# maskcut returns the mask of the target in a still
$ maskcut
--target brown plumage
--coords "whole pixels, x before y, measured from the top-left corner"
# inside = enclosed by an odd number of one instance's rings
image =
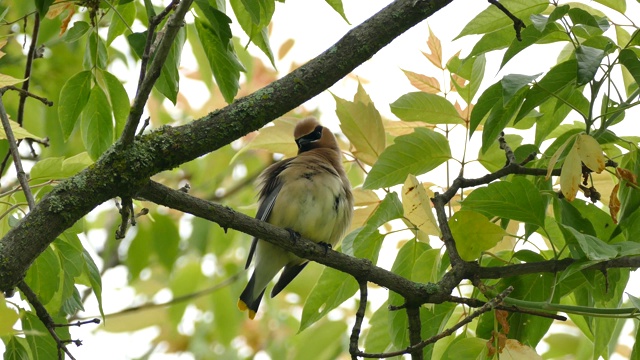
[[[306,238],[333,246],[337,245],[350,225],[353,208],[353,200],[349,182],[342,166],[341,153],[334,135],[314,118],[308,118],[295,125],[294,137],[299,150],[296,157],[283,160],[267,168],[261,175],[261,189],[259,195],[259,206],[256,218],[284,228],[291,229]],[[308,261],[262,240],[254,238],[246,264],[248,268],[255,254],[256,262],[254,272],[239,299],[238,306],[242,311],[249,309],[249,317],[253,319],[263,296],[267,285],[284,266],[284,269],[271,293],[272,297],[276,295],[293,280],[306,265]]]

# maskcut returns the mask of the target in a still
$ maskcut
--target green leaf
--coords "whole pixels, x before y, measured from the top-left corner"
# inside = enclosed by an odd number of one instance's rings
[[[520,107],[529,88],[521,88],[515,95],[505,106],[501,101],[495,104],[485,122],[485,125],[482,134],[482,144],[481,151],[485,153],[490,146],[496,142],[500,134],[504,129],[512,120],[514,116]]]
[[[222,44],[217,36],[213,32],[212,28],[205,23],[196,18],[195,23],[199,38],[204,48],[216,81],[224,98],[228,103],[232,102],[239,89],[239,82],[240,72],[245,70],[233,51],[233,47],[229,44]]]
[[[578,8],[574,7],[569,10],[568,14],[571,20],[574,25],[580,24],[589,26],[594,27],[599,27],[599,24],[596,18],[591,14],[585,10]]]
[[[502,49],[506,48],[513,42],[514,36],[514,28],[504,28],[502,29],[485,34],[482,37],[474,46],[469,55],[470,56],[475,56],[493,51]]]
[[[186,31],[183,26],[178,32],[165,61],[162,68],[161,73],[155,85],[156,89],[170,100],[175,105],[177,100],[177,96],[179,89],[179,79],[180,77],[178,69],[181,61],[181,54],[186,38]]]
[[[513,21],[500,10],[496,6],[490,5],[467,24],[460,33],[454,40],[463,36],[473,34],[483,34],[509,27],[513,29]],[[536,14],[545,10],[548,6],[548,2],[540,0],[503,0],[499,2],[510,11],[515,16],[521,19],[528,19],[530,14]]]
[[[344,10],[342,0],[325,0],[327,4],[328,4],[344,19],[346,23],[350,25],[350,24],[344,12]]]
[[[555,66],[538,82],[527,92],[525,100],[515,120],[516,122],[523,118],[532,110],[568,85],[573,84],[577,76],[577,60],[570,60]]]
[[[136,16],[136,9],[135,2],[132,1],[130,2],[121,3],[115,6],[112,17],[109,27],[107,37],[107,45],[111,45],[114,39],[122,34],[131,27]]]
[[[171,291],[174,298],[184,296],[195,292],[204,278],[201,269],[201,263],[194,258],[190,258],[186,262],[179,265],[173,270],[169,284],[169,288]],[[173,326],[178,326],[189,303],[190,302],[180,302],[182,303],[177,303],[167,309],[169,317],[173,324]]]
[[[97,266],[93,260],[90,254],[85,250],[83,250],[84,267],[83,271],[89,277],[91,287],[96,297],[98,304],[100,313],[104,320],[104,314],[101,294],[102,288],[101,275],[99,270]]]
[[[85,69],[91,69],[95,68],[106,69],[108,60],[107,50],[103,39],[99,36],[97,32],[93,32],[89,35],[85,50],[85,54],[83,60],[83,65]]]
[[[429,129],[423,128],[416,128],[414,133],[397,137],[394,144],[390,146],[381,154],[379,159],[373,166],[363,185],[364,189],[375,189],[403,183],[408,174],[420,175],[434,169],[441,164],[451,158],[451,151],[447,139],[441,134]]]
[[[358,284],[352,276],[327,266],[323,271],[321,275],[306,301],[303,308],[299,331],[301,332],[308,327],[322,318],[331,311],[355,294],[359,288]]]
[[[503,92],[501,80],[500,81],[488,87],[480,96],[471,113],[469,129],[470,131],[470,138],[474,132],[491,109],[499,102],[501,102]]]
[[[463,210],[455,213],[449,220],[449,224],[453,236],[456,242],[456,246],[459,253],[463,260],[472,261],[480,257],[481,253],[494,247],[507,233],[499,226],[491,222],[483,215],[477,212],[467,210]]]
[[[481,213],[490,218],[496,216],[532,224],[540,226],[544,226],[546,202],[539,190],[527,178],[515,177],[510,181],[502,181],[492,183],[485,187],[475,189],[462,203],[462,210],[473,210]]]
[[[478,153],[478,161],[490,172],[494,172],[499,170],[504,167],[506,162],[506,158],[504,150],[500,148],[499,142],[495,142],[483,153],[481,149]],[[521,145],[523,139],[520,135],[506,134],[505,137],[506,143],[513,148],[516,148]]]
[[[30,360],[29,354],[27,350],[21,342],[18,337],[12,335],[10,339],[7,343],[5,338],[6,350],[4,356],[4,360]]]
[[[62,88],[58,102],[58,116],[62,130],[63,137],[66,142],[74,128],[78,118],[89,99],[91,91],[91,85],[92,75],[90,71],[82,71],[69,78]]]
[[[76,21],[70,29],[66,32],[64,37],[64,41],[69,42],[74,42],[78,40],[85,35],[90,28],[90,26],[87,22],[83,21]]]
[[[48,332],[41,320],[34,314],[30,312],[24,312],[22,318],[22,323],[23,329],[27,335],[25,337],[31,351],[31,360],[44,360],[57,359],[57,346],[50,334]]]
[[[640,61],[637,56],[635,52],[629,49],[624,49],[620,52],[619,59],[620,63],[625,66],[625,67],[629,72],[633,78],[637,83],[640,83]]]
[[[9,306],[3,294],[0,294],[0,335],[4,340],[6,336],[10,336],[16,334],[18,330],[14,330],[13,327],[20,318],[17,311],[13,305]]]
[[[344,341],[347,341],[347,323],[343,321],[329,321],[318,324],[313,330],[295,335],[296,344],[287,353],[289,359],[302,359],[309,358],[311,353],[314,359],[324,360],[335,359],[340,357],[344,350]]]
[[[395,274],[402,276],[409,279],[418,260],[430,248],[427,244],[414,240],[409,240],[402,247],[398,253],[391,270]],[[390,325],[389,329],[392,342],[397,348],[401,349],[406,348],[409,344],[409,338],[407,320],[407,315],[405,311],[390,311],[388,314],[388,320]],[[389,297],[388,304],[398,306],[404,304],[404,298],[400,295],[393,292],[389,292]]]
[[[386,136],[382,122],[382,118],[372,102],[365,103],[356,101],[352,102],[342,99],[334,95],[336,103],[336,113],[340,121],[340,127],[355,149],[353,153],[357,158],[369,165],[374,164],[386,146]]]
[[[453,342],[447,350],[448,359],[485,359],[487,356],[487,341],[481,338],[477,337],[465,337],[467,338],[462,338],[458,341]]]
[[[551,25],[546,26],[545,30],[541,31],[533,26],[528,27],[522,30],[521,34],[522,40],[512,39],[511,43],[504,55],[501,63],[500,68],[504,67],[510,60],[522,51],[532,45],[538,43],[544,43],[562,41],[569,41],[570,39],[563,30],[560,25],[554,23]]]
[[[606,55],[603,50],[581,45],[576,50],[576,58],[578,67],[577,80],[577,87],[586,84],[592,80],[599,68],[601,61]]]
[[[581,233],[577,230],[569,226],[563,225],[560,228],[565,236],[565,238],[572,239],[574,240],[574,245],[576,242],[580,249],[588,260],[606,261],[617,257],[618,253],[617,249],[613,246],[591,235]]]
[[[246,7],[246,2],[249,1],[255,2],[257,0],[230,0],[231,5],[240,25],[243,30],[249,37],[252,42],[261,49],[266,56],[270,59],[271,64],[275,67],[274,58],[272,50],[269,43],[267,27],[269,24],[274,10],[271,6],[273,5],[273,0],[259,0],[269,4],[259,4],[258,15],[255,14],[255,8],[252,12],[249,7]]]
[[[346,254],[356,257],[369,259],[375,264],[378,258],[379,252],[384,236],[379,233],[378,228],[388,222],[392,220],[401,218],[403,214],[403,207],[396,192],[392,192],[387,194],[382,202],[378,206],[375,211],[368,220],[365,226],[351,233],[343,240],[342,251]]]
[[[539,32],[543,32],[548,26],[548,25],[553,23],[561,18],[566,15],[570,8],[570,5],[563,5],[561,6],[557,6],[551,13],[548,17],[540,14],[533,14],[530,18],[534,26]]]
[[[35,1],[36,9],[38,12],[41,18],[44,18],[49,8],[54,2],[54,0],[33,0]]]
[[[594,0],[597,2],[621,13],[621,14],[625,14],[626,10],[626,1],[624,0]]]
[[[38,257],[34,263],[30,266],[26,276],[25,281],[38,296],[39,300],[45,305],[49,303],[58,289],[61,282],[61,277],[62,271],[60,262],[54,250],[49,245]]]
[[[107,71],[99,72],[103,75],[107,89],[108,94],[115,121],[115,138],[119,137],[124,127],[130,110],[130,101],[126,91],[119,79]]]
[[[450,102],[443,97],[438,95],[421,92],[414,92],[403,95],[390,105],[392,112],[400,119],[406,121],[421,121],[433,124],[461,124],[463,122],[455,108]]]
[[[153,250],[152,243],[156,238],[152,239],[153,235],[151,232],[151,226],[148,222],[144,222],[138,222],[136,235],[133,239],[128,249],[125,261],[130,274],[131,279],[135,279],[139,276],[140,272],[148,266],[150,261],[150,256]]]
[[[180,237],[177,226],[173,219],[168,216],[159,214],[154,214],[154,219],[155,221],[152,227],[152,236],[153,238],[152,245],[156,253],[161,264],[170,272],[173,267],[173,265],[179,254],[179,247]]]
[[[367,333],[364,345],[365,352],[370,353],[383,353],[390,349],[388,315],[389,311],[387,301],[371,315],[369,322],[370,327]]]
[[[507,105],[510,100],[512,99],[515,94],[534,80],[539,77],[543,73],[539,73],[535,75],[509,74],[503,77],[501,81],[502,91],[503,105]]]
[[[95,160],[113,143],[113,125],[111,113],[111,107],[105,94],[99,86],[94,86],[91,91],[89,99],[82,113],[82,135],[83,141],[91,158]]]

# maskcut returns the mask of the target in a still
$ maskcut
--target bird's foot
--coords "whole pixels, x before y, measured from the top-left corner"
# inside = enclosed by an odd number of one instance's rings
[[[285,228],[285,230],[287,230],[289,232],[291,240],[295,243],[296,242],[301,238],[301,235],[297,232],[292,229],[288,228]]]
[[[319,242],[318,244],[324,247],[325,251],[325,256],[327,255],[329,250],[332,249],[332,245],[328,243],[324,242]]]

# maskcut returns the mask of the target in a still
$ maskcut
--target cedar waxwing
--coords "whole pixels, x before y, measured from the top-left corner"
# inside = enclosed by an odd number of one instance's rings
[[[294,138],[299,150],[296,157],[285,159],[268,167],[260,176],[261,188],[259,195],[259,206],[256,218],[299,233],[302,237],[332,246],[337,245],[350,225],[353,211],[353,198],[349,182],[342,165],[341,154],[336,139],[330,130],[320,125],[316,119],[308,118],[295,125]],[[277,246],[254,237],[245,268],[248,268],[254,256],[256,260],[254,272],[238,301],[238,308],[243,311],[249,309],[249,319],[254,318],[268,284],[284,266],[283,271],[271,292],[271,297],[275,296],[289,284],[307,264],[308,260],[299,257]]]

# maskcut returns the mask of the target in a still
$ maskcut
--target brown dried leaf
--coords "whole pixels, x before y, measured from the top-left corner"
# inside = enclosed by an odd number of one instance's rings
[[[616,184],[613,189],[610,195],[609,202],[609,208],[611,217],[613,221],[617,224],[617,216],[620,210],[621,204],[617,194],[619,188],[619,184]]]
[[[440,41],[433,33],[429,26],[429,37],[427,43],[427,45],[431,53],[429,54],[423,52],[424,55],[432,64],[440,69],[444,69],[442,62],[442,46]]]
[[[402,70],[409,80],[411,84],[418,89],[426,93],[435,94],[440,93],[440,83],[436,78],[420,74],[405,70]]]
[[[73,7],[71,7],[69,12],[65,18],[61,21],[59,36],[62,36],[67,31],[68,27],[69,24],[75,12],[75,8]]]
[[[280,47],[278,51],[278,59],[280,60],[286,56],[293,46],[295,42],[295,40],[290,38],[291,39],[286,40]]]
[[[66,0],[56,0],[49,8],[46,15],[46,18],[51,19],[53,19],[57,17],[63,12],[68,9],[73,9],[74,5],[74,3]]]
[[[635,185],[638,185],[637,180],[637,175],[631,172],[630,170],[618,167],[617,166],[616,171],[617,173],[619,178],[627,181]]]

